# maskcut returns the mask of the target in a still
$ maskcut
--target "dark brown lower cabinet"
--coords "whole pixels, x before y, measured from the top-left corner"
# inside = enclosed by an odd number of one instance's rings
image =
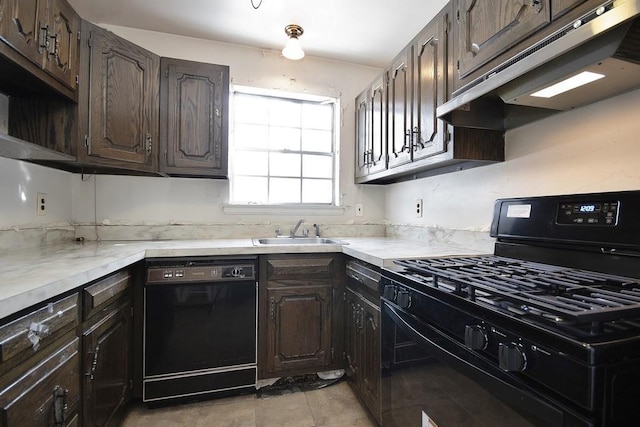
[[[347,366],[346,372],[354,389],[376,420],[380,423],[380,384],[381,380],[380,357],[380,308],[351,288],[347,288],[346,292],[345,345],[345,354]]]
[[[341,323],[343,274],[343,264],[341,255],[294,255],[269,255],[261,257],[260,266],[259,301],[259,356],[258,365],[260,378],[302,374],[341,368],[341,334],[337,329]]]
[[[102,426],[117,425],[123,408],[131,398],[132,346],[132,306],[130,300],[117,305],[103,316],[97,316],[95,320],[87,322],[83,334],[83,426]]]
[[[79,340],[76,336],[60,340],[61,345],[51,345],[53,349],[49,352],[38,362],[9,384],[3,385],[0,395],[1,425],[5,427],[22,426],[38,427],[59,426],[72,426],[77,420],[77,415],[80,405],[80,373]]]

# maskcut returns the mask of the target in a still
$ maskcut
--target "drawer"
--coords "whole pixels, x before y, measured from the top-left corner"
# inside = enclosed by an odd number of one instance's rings
[[[72,341],[53,351],[41,361],[0,391],[0,406],[5,427],[20,426],[30,426],[73,425],[73,419],[79,408],[80,388],[80,373],[79,338],[75,337]]]
[[[267,272],[267,278],[270,280],[284,280],[295,279],[328,280],[332,279],[336,269],[336,259],[334,256],[328,257],[306,257],[288,255],[282,258],[278,257],[269,257],[266,264]]]
[[[92,316],[112,302],[129,292],[133,285],[133,278],[129,270],[124,270],[108,276],[84,288],[83,292],[83,319],[85,320]]]
[[[16,363],[44,348],[65,333],[78,326],[78,293],[50,303],[26,315],[0,327],[0,364],[5,365],[7,361],[19,355],[23,355]]]

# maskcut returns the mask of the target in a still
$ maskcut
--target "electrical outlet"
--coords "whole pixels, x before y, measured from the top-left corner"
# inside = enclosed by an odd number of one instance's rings
[[[356,203],[355,208],[355,212],[357,217],[362,217],[363,215],[363,203]]]
[[[421,218],[422,217],[423,209],[423,203],[422,199],[416,199],[415,202],[415,215],[417,218]]]
[[[37,193],[37,206],[36,204],[37,211],[37,215],[41,216],[45,216],[47,211],[46,199],[47,197],[46,193]]]

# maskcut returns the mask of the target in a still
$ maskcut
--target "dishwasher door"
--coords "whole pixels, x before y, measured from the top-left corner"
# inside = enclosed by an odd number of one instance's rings
[[[143,400],[148,401],[195,396],[256,386],[257,285],[254,260],[240,260],[232,262],[190,265],[186,263],[171,265],[149,266],[144,292],[144,383]]]

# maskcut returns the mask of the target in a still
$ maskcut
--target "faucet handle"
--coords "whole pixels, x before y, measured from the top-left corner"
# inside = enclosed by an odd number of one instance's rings
[[[275,235],[276,237],[280,237],[282,234],[282,230],[279,228],[278,227],[275,231]]]
[[[313,226],[315,229],[315,235],[316,237],[320,237],[320,227],[319,225],[314,223]]]

